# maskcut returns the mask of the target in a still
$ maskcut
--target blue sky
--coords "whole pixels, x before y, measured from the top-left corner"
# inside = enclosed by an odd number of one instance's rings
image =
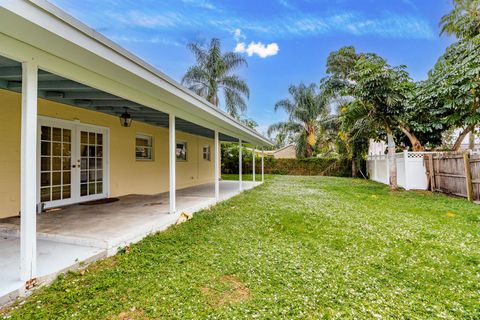
[[[224,50],[236,50],[246,56],[249,66],[238,72],[248,82],[251,93],[246,116],[253,118],[259,123],[262,133],[271,123],[286,119],[286,114],[272,110],[275,102],[287,96],[287,89],[290,84],[318,82],[325,74],[325,64],[328,53],[346,45],[354,45],[358,51],[378,53],[394,65],[405,64],[414,80],[424,79],[428,71],[452,40],[444,36],[440,37],[438,25],[441,16],[451,10],[451,0],[245,0],[241,1],[219,0],[53,0],[56,5],[179,81],[188,67],[194,63],[193,57],[185,47],[190,41],[204,43],[213,37],[221,39]]]

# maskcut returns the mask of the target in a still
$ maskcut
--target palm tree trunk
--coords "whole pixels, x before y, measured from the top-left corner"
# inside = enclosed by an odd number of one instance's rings
[[[389,180],[390,188],[393,192],[394,191],[398,189],[397,181],[397,177],[396,154],[396,147],[393,135],[391,128],[387,125],[386,129],[387,133],[388,148],[388,152],[389,174]]]
[[[313,149],[311,145],[307,143],[306,145],[305,154],[306,158],[308,158],[312,157],[313,153]]]
[[[357,171],[356,158],[354,157],[352,157],[352,161],[351,168],[352,172],[351,173],[353,178],[356,178],[357,177],[357,173],[358,169]]]

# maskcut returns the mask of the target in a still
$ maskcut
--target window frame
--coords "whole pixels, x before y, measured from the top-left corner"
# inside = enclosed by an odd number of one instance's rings
[[[205,161],[209,161],[210,163],[211,159],[211,146],[208,144],[204,145],[203,144],[202,151],[202,159]],[[208,151],[207,155],[208,153],[208,158],[205,158],[205,153],[206,155],[205,151],[206,147]]]
[[[135,136],[135,160],[140,162],[147,161],[154,161],[154,136],[149,134],[141,133],[136,133]],[[149,158],[143,157],[138,157],[137,154],[137,148],[139,148],[139,147],[143,148],[147,148],[150,149],[150,156]],[[137,146],[137,138],[142,139],[144,139],[150,142],[150,145],[144,146]]]
[[[175,154],[176,162],[187,162],[188,160],[188,145],[187,141],[176,140]],[[178,157],[177,152],[178,146],[179,144],[183,144],[183,148],[185,151],[185,155],[184,159]]]

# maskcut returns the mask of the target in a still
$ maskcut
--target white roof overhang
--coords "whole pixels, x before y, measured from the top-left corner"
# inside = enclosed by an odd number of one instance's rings
[[[105,92],[168,114],[172,113],[184,120],[257,145],[271,145],[270,141],[254,130],[247,127],[181,85],[158,70],[46,1],[40,0],[25,1],[21,0],[0,0],[0,55],[21,62],[34,60],[41,69]]]

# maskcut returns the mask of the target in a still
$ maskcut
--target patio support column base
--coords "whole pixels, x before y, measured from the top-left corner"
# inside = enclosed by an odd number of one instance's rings
[[[256,151],[256,146],[253,146],[252,157],[252,169],[253,181],[254,183],[256,179],[255,174],[255,167],[256,163],[255,165]]]
[[[239,190],[240,192],[243,190],[243,186],[242,169],[242,141],[243,140],[239,139]]]
[[[175,114],[169,114],[169,214],[176,214],[176,147],[175,118]]]
[[[36,231],[37,179],[37,93],[38,67],[34,61],[29,61],[22,64],[22,105],[21,128],[21,206],[20,210],[21,214],[20,235],[20,277],[22,281],[27,281],[36,277],[37,261]]]
[[[219,185],[220,175],[219,171],[220,169],[220,150],[219,139],[219,135],[218,131],[215,131],[214,134],[214,173],[215,193],[215,201],[218,202],[220,198],[220,194]]]
[[[261,180],[263,184],[264,181],[264,149],[262,146],[261,161]]]

